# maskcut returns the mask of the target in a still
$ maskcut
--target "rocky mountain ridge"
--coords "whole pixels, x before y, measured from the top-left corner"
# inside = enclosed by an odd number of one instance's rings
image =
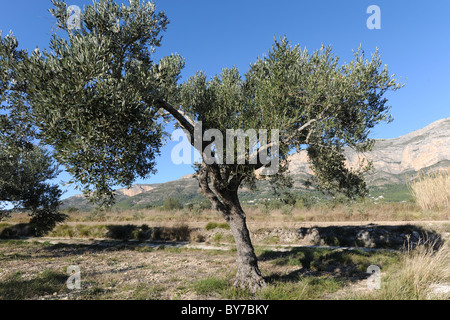
[[[437,121],[423,128],[393,139],[378,139],[371,151],[364,153],[357,153],[352,150],[347,149],[345,153],[349,167],[356,168],[370,160],[373,164],[374,170],[366,176],[368,183],[374,185],[382,185],[388,183],[404,183],[406,178],[413,176],[419,171],[436,168],[450,166],[450,118],[445,118]],[[289,169],[292,174],[312,174],[305,150],[290,157]]]

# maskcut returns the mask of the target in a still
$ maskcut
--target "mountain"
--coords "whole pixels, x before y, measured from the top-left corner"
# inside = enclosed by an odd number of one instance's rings
[[[368,160],[372,161],[374,167],[374,171],[366,175],[366,181],[371,185],[378,185],[402,183],[406,183],[408,178],[423,170],[448,167],[450,166],[450,118],[446,118],[435,122],[422,129],[417,130],[405,135],[392,139],[380,139],[376,140],[373,148],[370,152],[363,153],[357,153],[350,149],[345,150],[348,166],[355,168]],[[294,175],[303,173],[312,174],[308,164],[306,152],[304,151],[291,156],[290,171]]]
[[[348,167],[356,167],[368,160],[372,161],[375,170],[366,174],[366,180],[371,187],[375,189],[384,188],[397,185],[406,190],[405,186],[409,179],[422,170],[431,170],[450,167],[450,117],[435,122],[424,128],[393,139],[377,139],[372,150],[363,154],[347,149],[345,153]],[[151,206],[160,206],[168,196],[177,198],[183,203],[200,202],[203,198],[199,193],[197,180],[190,174],[177,180],[164,183],[152,184],[137,184],[128,189],[117,189],[117,208],[141,208]],[[289,156],[289,170],[294,178],[294,190],[304,189],[303,182],[313,174],[308,164],[307,152],[303,151]],[[251,202],[255,199],[273,197],[271,187],[267,181],[258,183],[258,193],[253,193],[244,186],[239,193],[242,201]],[[63,208],[74,207],[84,210],[93,208],[82,195],[76,195],[63,201]]]

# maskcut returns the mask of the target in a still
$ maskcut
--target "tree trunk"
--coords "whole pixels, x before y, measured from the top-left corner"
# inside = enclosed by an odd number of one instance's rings
[[[221,213],[229,225],[234,238],[237,249],[237,273],[234,281],[234,285],[239,288],[246,289],[254,293],[266,285],[258,266],[257,260],[246,223],[246,216],[240,205],[238,194],[239,185],[242,179],[236,178],[227,184],[227,188],[221,187],[221,176],[213,168],[209,168],[203,164],[198,176],[199,184],[202,194],[210,200],[214,209]]]
[[[249,231],[247,227],[245,214],[240,205],[238,200],[234,199],[233,204],[229,211],[224,215],[229,225],[234,238],[237,250],[237,273],[233,283],[236,288],[247,289],[251,292],[254,293],[266,285],[258,266],[257,260],[252,243],[251,242]]]

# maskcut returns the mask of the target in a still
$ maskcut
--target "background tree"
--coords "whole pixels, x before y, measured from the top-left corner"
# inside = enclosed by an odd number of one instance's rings
[[[0,116],[0,202],[7,202],[14,205],[14,208],[29,211],[31,216],[30,225],[34,231],[35,235],[41,235],[50,230],[59,222],[63,221],[66,216],[58,211],[60,201],[61,191],[57,185],[53,185],[47,181],[56,178],[59,173],[58,169],[49,152],[42,147],[33,142],[35,131],[27,119],[24,96],[22,92],[9,90],[13,83],[13,71],[10,67],[27,55],[24,51],[16,52],[17,42],[12,36],[1,39],[0,54],[0,84],[2,88],[1,92],[1,107],[4,111]],[[0,210],[0,219],[8,215],[11,210]]]
[[[44,143],[55,147],[55,156],[94,199],[104,204],[113,202],[112,185],[130,185],[136,177],[145,177],[154,172],[155,157],[159,152],[164,131],[164,119],[174,119],[185,132],[204,159],[197,167],[197,176],[201,192],[229,224],[237,246],[237,272],[234,285],[255,291],[265,285],[250,238],[245,215],[238,198],[238,189],[244,183],[252,185],[255,180],[267,178],[261,172],[267,165],[266,158],[252,163],[250,151],[245,154],[243,163],[222,163],[205,161],[218,156],[219,146],[211,153],[210,142],[195,143],[196,137],[201,136],[209,129],[216,129],[225,136],[228,129],[268,129],[267,136],[271,137],[274,130],[280,131],[278,138],[264,143],[263,136],[257,135],[256,152],[280,163],[278,174],[269,177],[274,184],[286,181],[288,154],[306,148],[318,182],[330,193],[338,189],[349,197],[363,196],[366,188],[361,170],[351,170],[345,166],[343,148],[348,146],[360,151],[369,150],[372,144],[368,136],[371,128],[381,121],[390,120],[387,100],[383,97],[387,90],[395,90],[401,87],[382,64],[377,52],[368,61],[360,48],[356,53],[354,61],[341,65],[328,46],[311,53],[290,44],[286,39],[276,41],[267,56],[257,59],[243,76],[236,68],[224,69],[222,73],[211,78],[200,72],[179,85],[179,76],[184,63],[180,56],[174,55],[162,58],[159,62],[152,61],[152,52],[161,42],[160,33],[165,30],[168,21],[164,13],[157,13],[152,2],[130,1],[130,6],[120,6],[109,0],[101,0],[86,8],[82,16],[82,25],[80,30],[67,30],[67,4],[54,0],[55,9],[50,11],[58,20],[59,28],[67,31],[66,39],[54,36],[50,43],[50,51],[36,52],[15,64],[13,68],[17,84],[13,89],[26,94],[28,114]],[[236,154],[238,150],[228,147],[228,151]]]

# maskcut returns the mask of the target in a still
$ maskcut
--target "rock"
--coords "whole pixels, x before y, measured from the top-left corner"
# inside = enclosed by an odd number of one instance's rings
[[[433,284],[429,286],[431,291],[429,296],[427,297],[430,299],[432,299],[436,297],[446,297],[446,296],[450,297],[450,285],[446,284]]]
[[[313,228],[308,231],[306,238],[308,240],[313,244],[320,244],[321,241],[320,234],[317,228]]]
[[[362,246],[365,247],[369,248],[373,248],[376,246],[369,230],[372,230],[370,229],[368,230],[362,230],[358,232],[356,238],[358,242],[362,243]]]

